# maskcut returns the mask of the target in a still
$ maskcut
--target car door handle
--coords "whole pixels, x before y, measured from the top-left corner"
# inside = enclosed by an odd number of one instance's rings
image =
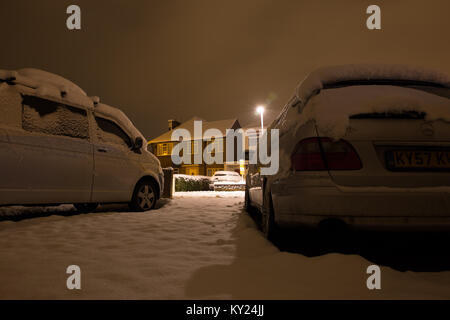
[[[106,153],[109,151],[107,149],[103,148],[98,148],[97,151],[99,152]]]

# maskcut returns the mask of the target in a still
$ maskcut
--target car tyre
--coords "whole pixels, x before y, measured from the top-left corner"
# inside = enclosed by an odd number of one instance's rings
[[[249,192],[247,185],[245,188],[244,209],[244,210],[248,212],[250,212],[254,210],[253,205],[252,207],[250,203]]]
[[[249,177],[247,177],[244,192],[245,195],[244,200],[244,210],[248,213],[254,218],[253,215],[255,213],[259,213],[257,209],[253,206],[251,205],[249,191]]]
[[[136,187],[131,201],[129,205],[132,210],[140,212],[148,211],[154,209],[157,201],[157,195],[156,188],[153,182],[149,180],[144,180],[139,183]]]
[[[275,222],[273,206],[271,196],[269,193],[264,200],[264,203],[261,214],[261,228],[264,235],[268,240],[273,241],[277,239],[279,233],[279,229]]]
[[[98,208],[99,204],[97,203],[83,203],[79,204],[74,204],[75,209],[79,212],[84,213],[89,213],[93,212]]]

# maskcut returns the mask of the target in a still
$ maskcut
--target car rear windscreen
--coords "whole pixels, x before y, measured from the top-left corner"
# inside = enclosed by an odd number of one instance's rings
[[[323,89],[329,89],[346,87],[351,86],[374,85],[380,85],[397,86],[419,90],[449,99],[450,99],[450,88],[438,84],[419,81],[395,80],[349,80],[347,81],[342,81],[325,85]],[[396,113],[391,112],[379,113],[364,113],[351,116],[350,119],[425,119],[426,114],[422,112],[412,111],[405,111]]]
[[[446,87],[442,85],[428,82],[417,81],[397,80],[348,80],[324,85],[324,89],[340,88],[345,87],[351,86],[374,85],[380,85],[397,86],[419,90],[423,91],[440,96],[445,98],[450,99],[450,88]]]

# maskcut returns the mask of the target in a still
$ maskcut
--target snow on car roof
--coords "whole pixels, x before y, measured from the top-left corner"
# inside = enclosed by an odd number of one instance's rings
[[[58,75],[37,69],[28,68],[16,70],[0,70],[0,79],[13,81],[36,90],[36,94],[65,100],[69,103],[77,104],[87,107],[93,108],[95,103],[95,112],[113,119],[134,138],[141,137],[146,145],[146,140],[142,134],[136,128],[125,114],[119,109],[100,103],[98,97],[88,97],[85,91],[72,82]]]
[[[323,67],[316,70],[309,74],[300,84],[297,89],[297,97],[302,101],[306,101],[315,92],[324,88],[325,85],[344,81],[367,80],[387,80],[410,81],[418,81],[438,84],[450,88],[450,77],[446,74],[440,72],[419,67],[400,65],[378,64],[353,64],[349,65],[342,65]]]
[[[36,90],[36,94],[42,96],[46,96],[64,100],[70,103],[80,105],[87,107],[93,107],[93,102],[79,86],[61,76],[42,70],[31,68],[24,68],[17,70],[0,70],[0,79],[13,81],[15,83],[20,84],[33,89]]]
[[[31,68],[24,68],[19,70],[18,69],[18,74],[25,77],[38,81],[42,83],[46,83],[62,89],[65,91],[71,91],[78,94],[87,96],[86,95],[85,91],[81,89],[81,88],[71,81],[60,76],[49,72],[37,69]]]

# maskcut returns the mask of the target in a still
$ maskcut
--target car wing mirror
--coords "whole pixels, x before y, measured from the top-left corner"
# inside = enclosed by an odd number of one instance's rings
[[[134,142],[132,149],[134,151],[140,150],[143,146],[143,139],[141,137],[137,137]]]

